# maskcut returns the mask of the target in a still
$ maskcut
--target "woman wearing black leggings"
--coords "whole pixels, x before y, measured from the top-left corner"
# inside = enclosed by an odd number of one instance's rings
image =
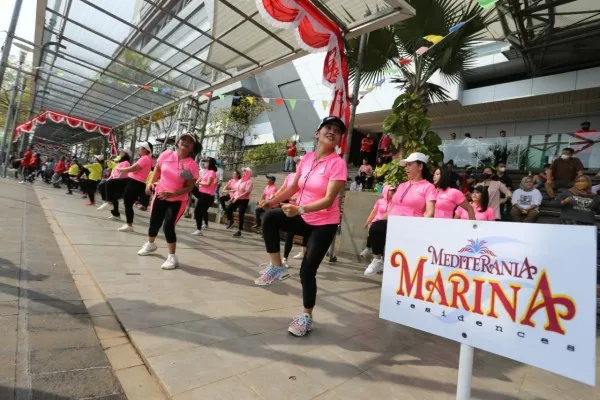
[[[264,215],[263,232],[266,249],[270,259],[269,265],[254,282],[259,286],[269,285],[276,281],[285,279],[289,276],[282,262],[280,250],[280,230],[301,235],[307,238],[307,250],[301,265],[300,274],[303,292],[303,300],[304,310],[293,319],[288,331],[296,336],[303,336],[312,330],[312,311],[315,305],[317,288],[316,281],[317,270],[335,236],[340,220],[340,212],[338,196],[344,189],[348,174],[346,164],[335,152],[346,129],[343,121],[336,117],[327,117],[321,123],[315,134],[317,141],[316,151],[306,154],[298,166],[294,182],[280,194],[262,204],[263,208],[270,208],[290,198],[299,191],[297,204],[285,204],[279,209],[271,209]]]
[[[233,236],[237,237],[241,236],[244,224],[244,218],[249,202],[253,186],[252,171],[248,166],[242,170],[242,177],[238,183],[235,192],[232,196],[230,202],[225,211],[228,221],[227,229],[231,229],[234,226],[233,213],[237,208],[238,212],[238,231]]]
[[[145,194],[146,188],[146,180],[153,166],[152,153],[153,146],[150,143],[146,142],[141,144],[139,151],[140,158],[132,165],[126,168],[116,167],[117,171],[128,173],[125,183],[123,198],[126,216],[126,224],[120,227],[117,231],[124,232],[134,232],[133,226],[134,214],[133,206],[136,200]],[[115,207],[111,212],[114,217],[118,217],[119,213],[118,208],[118,202],[111,198]]]
[[[194,236],[198,236],[202,235],[202,230],[203,220],[208,228],[208,210],[214,202],[214,196],[216,191],[217,181],[216,170],[217,172],[216,160],[210,156],[204,162],[205,171],[197,181],[197,188],[195,187],[193,193],[197,199],[197,203],[195,207],[194,214],[197,229],[191,234]]]
[[[185,210],[189,195],[199,175],[198,166],[193,156],[197,143],[195,136],[189,133],[181,135],[176,145],[177,151],[168,150],[162,153],[158,159],[154,172],[146,188],[146,193],[150,194],[154,186],[155,195],[152,200],[148,240],[136,254],[144,257],[157,250],[155,240],[162,225],[168,248],[168,256],[161,268],[167,270],[175,269],[178,265],[178,261],[175,255],[177,240],[175,230],[175,226]]]

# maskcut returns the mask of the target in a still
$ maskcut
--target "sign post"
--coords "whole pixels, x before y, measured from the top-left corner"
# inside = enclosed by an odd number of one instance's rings
[[[470,400],[474,348],[494,353],[594,386],[596,377],[596,226],[586,226],[506,223],[500,222],[418,218],[391,216],[388,223],[380,312],[381,318],[450,339],[461,343],[456,400]]]

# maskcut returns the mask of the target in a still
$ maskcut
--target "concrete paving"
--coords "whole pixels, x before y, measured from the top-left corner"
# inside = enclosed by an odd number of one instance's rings
[[[11,182],[1,181],[0,189],[0,400],[24,399],[47,400],[87,399],[120,400],[127,399],[95,332],[91,319],[81,299],[36,195],[31,188]]]
[[[266,257],[259,235],[245,234],[243,238],[232,238],[231,232],[213,224],[203,237],[192,237],[193,224],[184,218],[178,226],[178,256],[182,266],[173,272],[159,269],[166,255],[166,245],[159,236],[159,251],[150,257],[137,257],[136,252],[146,239],[148,213],[136,211],[135,233],[121,233],[116,230],[123,223],[107,220],[108,214],[85,206],[79,196],[66,196],[63,191],[37,185],[36,191],[51,223],[55,223],[89,275],[87,279],[98,284],[103,297],[83,300],[94,319],[101,319],[108,329],[98,334],[105,340],[124,339],[111,328],[113,311],[145,363],[171,397],[177,400],[204,399],[392,399],[455,399],[459,344],[447,340],[378,319],[380,277],[363,277],[364,266],[350,263],[322,264],[318,276],[319,292],[315,312],[315,330],[304,339],[287,335],[287,325],[301,307],[301,289],[298,274],[299,261],[291,261],[291,278],[267,288],[253,286],[253,281]],[[473,381],[473,398],[489,400],[504,399],[600,399],[600,390],[486,352],[476,351]],[[71,310],[81,305],[70,299],[69,288],[56,287],[55,292],[44,294],[66,296],[61,308]],[[89,338],[82,334],[72,338],[83,347]],[[44,337],[40,337],[38,347],[44,351]],[[72,356],[70,363],[84,362]],[[39,357],[48,357],[50,353],[40,353]],[[82,323],[74,319],[69,324]],[[35,273],[46,273],[46,268]]]

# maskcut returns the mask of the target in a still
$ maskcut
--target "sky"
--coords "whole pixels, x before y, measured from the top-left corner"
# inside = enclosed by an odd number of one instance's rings
[[[17,23],[16,35],[25,39],[33,42],[35,31],[35,22],[36,6],[37,0],[23,0],[18,25]],[[12,16],[15,0],[0,0],[2,4],[2,12],[0,12],[0,43],[3,45],[6,39],[6,31],[8,30]],[[13,46],[11,50],[11,55],[18,56],[19,50]],[[31,60],[31,55],[29,55],[29,60]],[[16,42],[14,39],[13,44]]]

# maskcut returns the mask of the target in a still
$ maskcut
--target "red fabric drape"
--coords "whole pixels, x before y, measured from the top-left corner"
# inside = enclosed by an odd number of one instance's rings
[[[335,23],[328,18],[308,0],[256,0],[259,11],[265,20],[275,27],[291,29],[295,29],[300,46],[310,52],[326,50],[327,52],[323,70],[323,83],[332,88],[333,92],[333,100],[328,114],[342,118],[348,126],[350,117],[350,105],[348,87],[349,72],[344,50],[344,44],[340,29]],[[341,149],[342,153],[348,153],[347,134],[342,138]]]

